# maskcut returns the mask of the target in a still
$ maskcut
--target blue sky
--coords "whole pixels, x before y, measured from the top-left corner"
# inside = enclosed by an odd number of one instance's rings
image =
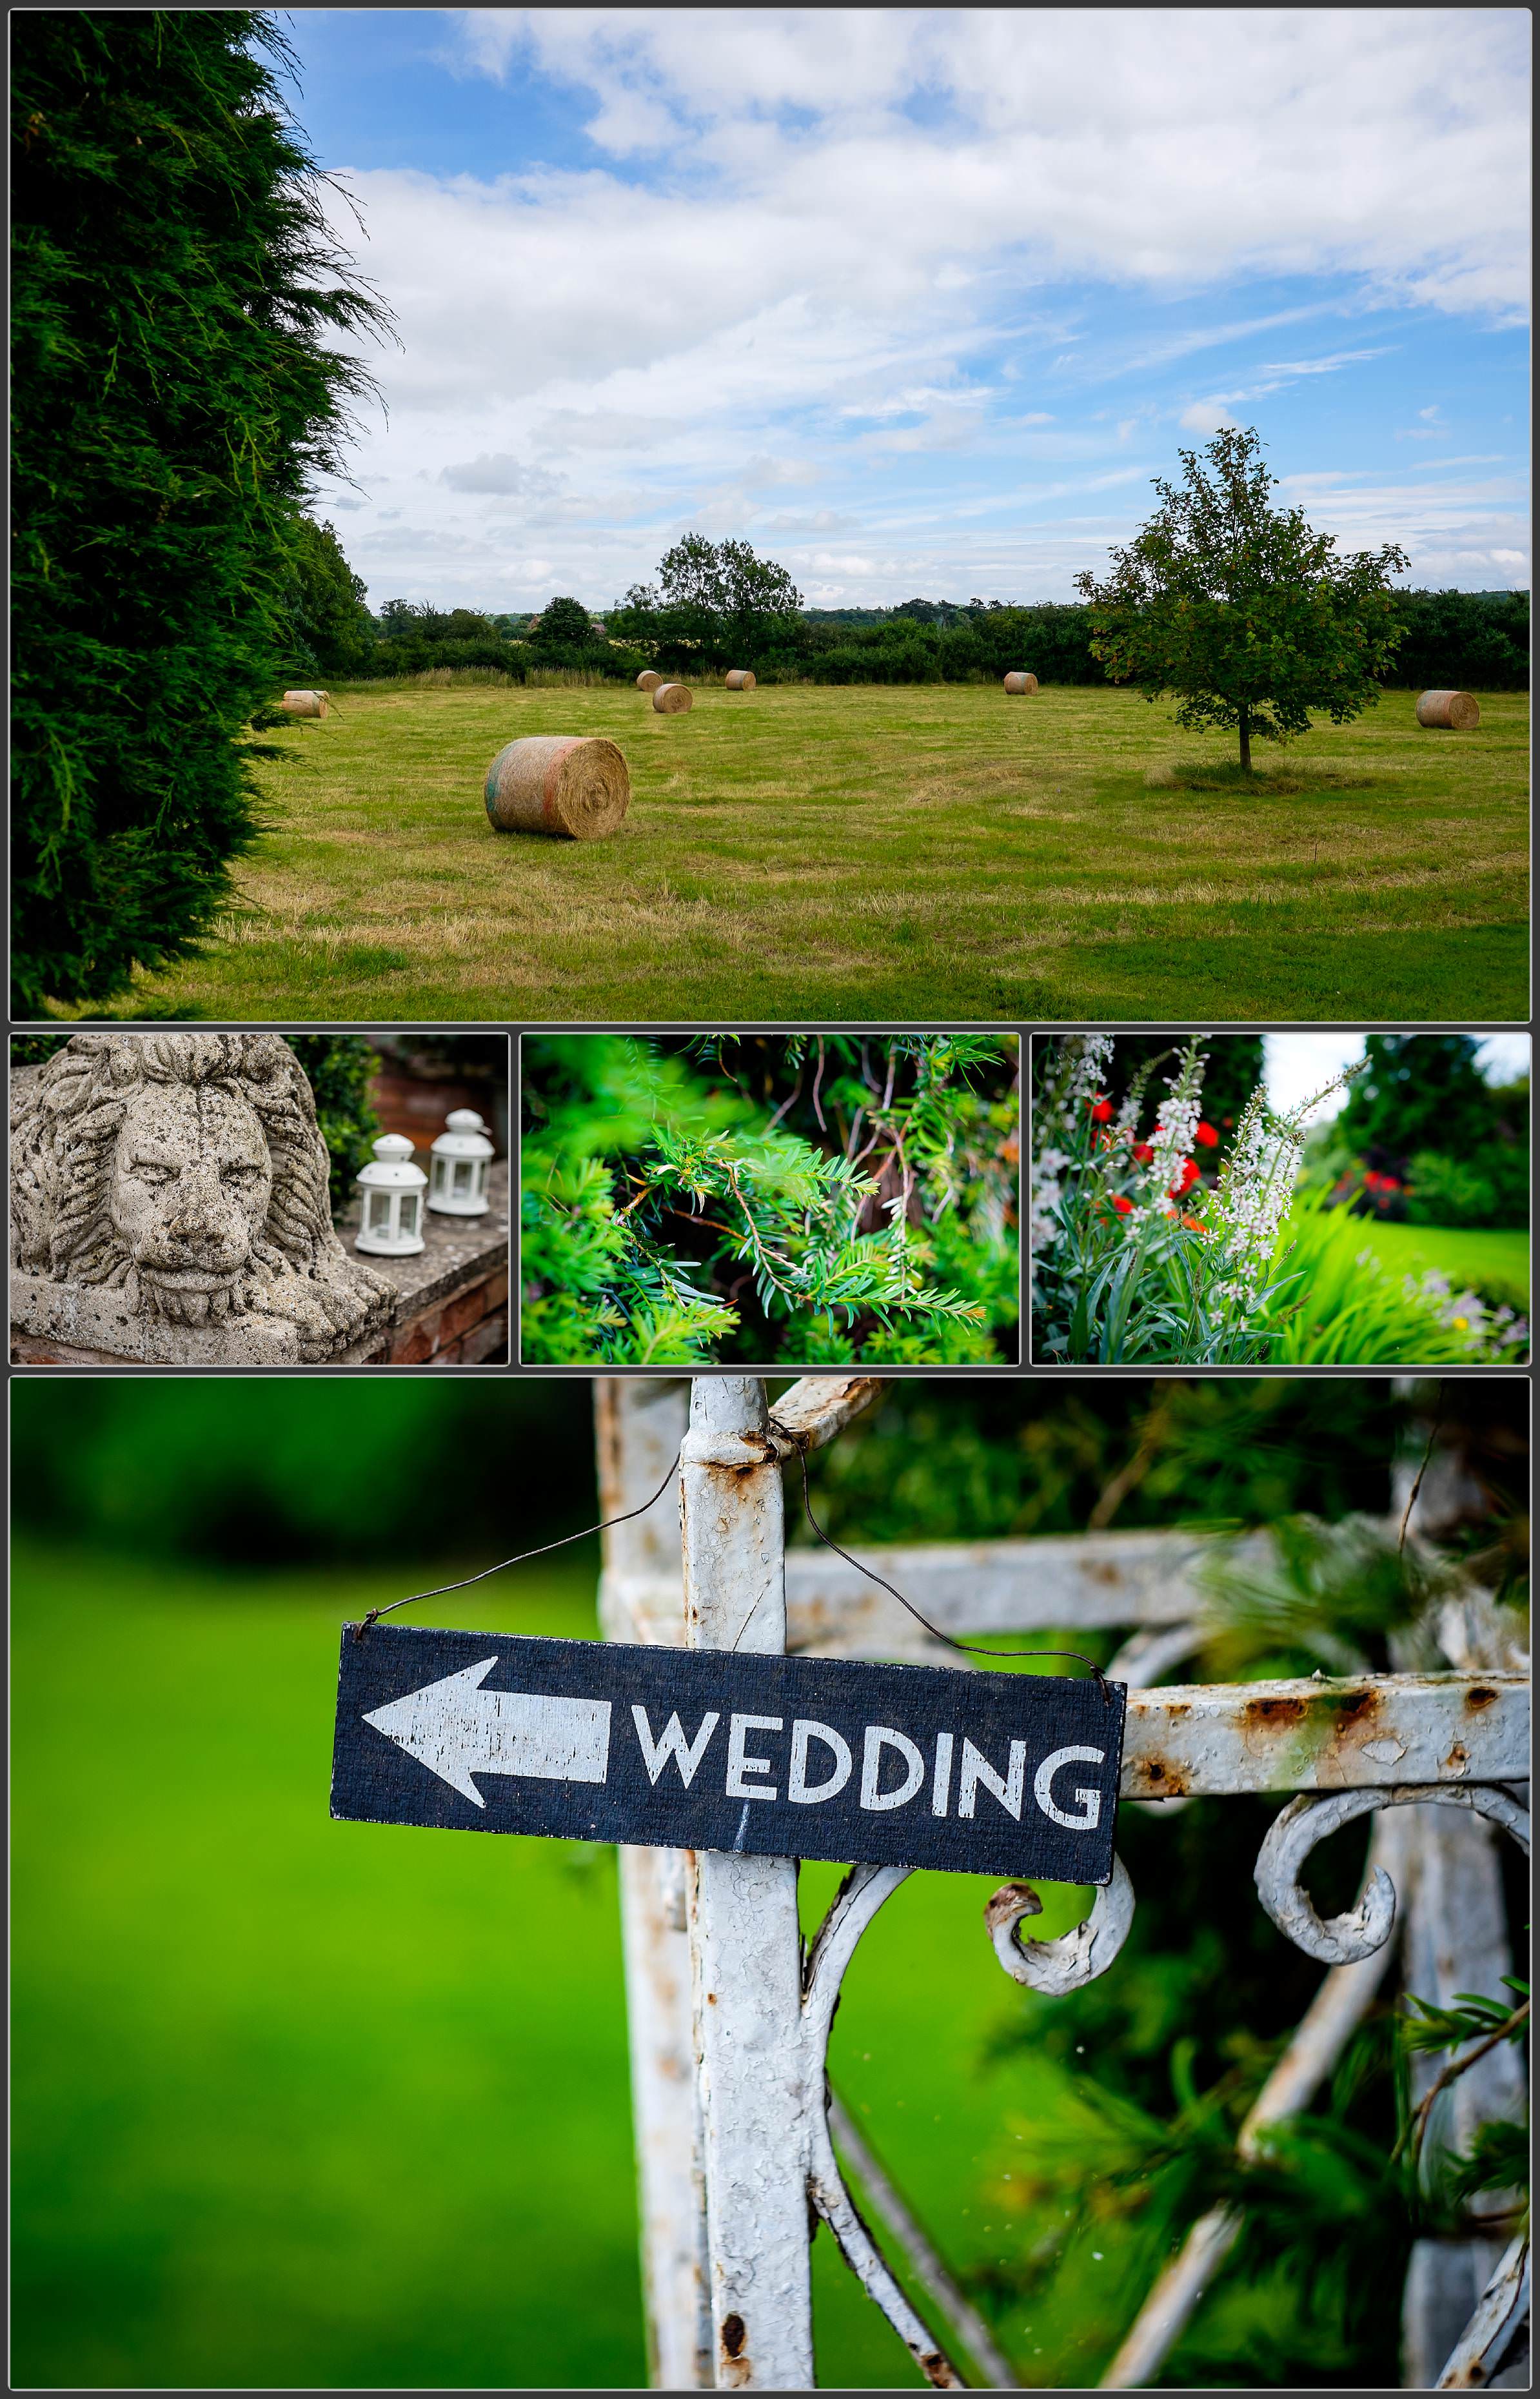
[[[1527,588],[1529,14],[1518,9],[1464,10],[298,10],[285,20],[301,64],[295,115],[365,214],[354,253],[396,308],[403,346],[373,358],[389,412],[366,414],[347,487],[318,495],[372,594],[521,609],[564,590],[604,607],[687,529],[742,536],[786,563],[811,605],[886,604],[911,595],[1059,600],[1147,514],[1151,481],[1223,422],[1257,425],[1287,495],[1350,549],[1401,542],[1416,584]]]

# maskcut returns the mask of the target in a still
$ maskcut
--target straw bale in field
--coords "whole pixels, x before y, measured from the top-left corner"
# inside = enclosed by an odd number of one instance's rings
[[[284,692],[281,708],[290,716],[308,718],[325,718],[329,712],[330,695],[324,691],[298,689]]]
[[[485,804],[489,819],[495,831],[532,833],[573,839],[595,839],[615,833],[626,815],[629,795],[628,773],[622,752],[613,742],[597,737],[525,737],[507,743],[493,761],[485,783]]]
[[[1035,694],[1038,688],[1037,677],[1030,672],[1011,671],[1004,676],[1004,688],[1007,695],[1018,696]]]
[[[1477,701],[1470,694],[1456,690],[1434,690],[1424,693],[1417,703],[1416,714],[1418,723],[1427,728],[1466,730],[1474,729],[1479,722],[1479,709]]]
[[[752,691],[756,686],[756,677],[751,670],[732,670],[727,672],[724,679],[726,689],[736,691]]]
[[[651,693],[658,687],[663,679],[659,672],[651,669],[641,671],[636,678],[636,688],[644,693]]]
[[[653,705],[655,712],[666,713],[685,712],[693,706],[693,695],[682,683],[659,683],[653,692]]]

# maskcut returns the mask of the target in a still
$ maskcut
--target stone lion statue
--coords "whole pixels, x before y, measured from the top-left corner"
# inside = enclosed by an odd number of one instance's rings
[[[392,1309],[394,1288],[345,1253],[331,1223],[328,1155],[309,1085],[294,1053],[277,1035],[176,1032],[77,1034],[29,1082],[12,1114],[13,1266],[55,1281],[117,1289],[133,1313],[184,1327],[216,1327],[251,1315],[285,1319],[295,1326],[303,1361],[322,1362],[384,1326]]]

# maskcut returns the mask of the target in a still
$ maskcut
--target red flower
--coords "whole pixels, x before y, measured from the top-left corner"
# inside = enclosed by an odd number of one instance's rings
[[[1131,1213],[1133,1210],[1133,1201],[1124,1195],[1112,1195],[1112,1205],[1116,1212],[1124,1215]]]
[[[1169,1196],[1175,1200],[1200,1180],[1200,1172],[1194,1159],[1188,1158],[1182,1160],[1179,1180],[1170,1188]]]
[[[1110,1120],[1114,1112],[1110,1099],[1099,1098],[1090,1105],[1090,1113],[1094,1121],[1106,1122]]]
[[[1148,1163],[1153,1159],[1154,1152],[1151,1144],[1139,1141],[1132,1145],[1132,1156],[1141,1163]]]
[[[1196,1127],[1195,1138],[1197,1144],[1206,1147],[1213,1147],[1218,1145],[1220,1138],[1218,1132],[1206,1121],[1200,1120]]]

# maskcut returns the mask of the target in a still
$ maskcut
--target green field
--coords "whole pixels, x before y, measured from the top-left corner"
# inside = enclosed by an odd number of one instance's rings
[[[1392,1270],[1418,1274],[1430,1267],[1446,1274],[1456,1290],[1466,1284],[1516,1294],[1528,1308],[1531,1283],[1530,1236],[1526,1230],[1454,1227],[1425,1227],[1403,1224],[1365,1221],[1361,1227],[1364,1243]]]
[[[1420,731],[1410,693],[1393,692],[1354,725],[1318,727],[1242,789],[1228,769],[1229,741],[1178,733],[1169,709],[1113,689],[1053,687],[1017,701],[992,686],[699,688],[693,713],[666,719],[630,688],[481,686],[344,688],[333,717],[275,734],[284,762],[261,768],[267,833],[236,872],[241,901],[203,957],[139,983],[120,1013],[147,1006],[234,1020],[779,1021],[844,1019],[1505,1020],[1526,1016],[1527,696],[1482,695],[1480,729],[1466,737]],[[492,833],[480,796],[491,757],[510,738],[563,731],[611,736],[626,752],[633,784],[630,816],[613,840],[572,846]]]
[[[614,1853],[330,1822],[326,1809],[338,1624],[382,1593],[347,1579],[220,1576],[47,1552],[18,1558],[14,1604],[13,2381],[41,2387],[608,2387],[644,2380]],[[1064,2108],[1060,2069],[1030,2058],[985,2067],[986,2040],[1023,2000],[995,1965],[979,1918],[989,1881],[922,1874],[884,1912],[848,1975],[832,2054],[838,2086],[952,2264],[963,2268],[1020,2247],[988,2194],[1022,2158],[1022,2137]],[[814,2251],[821,2382],[871,2388],[920,2383],[916,2370],[820,2233]],[[1109,2270],[1089,2257],[1004,2330],[1028,2380],[1082,2382],[1116,2334],[1095,2300]],[[592,1633],[591,1577],[526,1573],[504,1597],[477,1596],[477,1624],[573,1635]],[[808,1915],[828,1902],[838,1869],[804,1872]],[[1056,1931],[1081,1912],[1065,1891],[1042,1926]]]

